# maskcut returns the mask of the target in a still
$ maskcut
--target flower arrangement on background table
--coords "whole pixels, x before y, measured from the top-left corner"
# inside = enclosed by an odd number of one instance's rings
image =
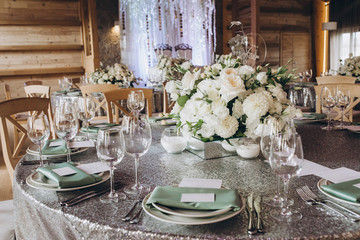
[[[296,109],[287,98],[287,94],[284,89],[286,84],[294,79],[294,75],[287,72],[286,66],[279,67],[277,71],[273,71],[269,68],[265,70],[261,67],[254,68],[250,66],[241,64],[239,59],[235,58],[231,55],[226,55],[218,56],[215,64],[199,69],[188,70],[181,80],[169,81],[165,88],[170,94],[171,98],[176,102],[171,112],[172,116],[178,120],[177,126],[181,129],[184,135],[196,137],[204,141],[220,140],[233,138],[246,137],[255,138],[261,135],[263,121],[267,116],[272,116],[285,121],[302,115],[301,110]]]
[[[90,74],[90,78],[92,83],[97,84],[116,84],[122,87],[126,87],[133,86],[138,83],[139,80],[135,78],[133,73],[127,66],[123,64],[115,63],[115,64],[111,66],[107,66],[106,68],[98,69],[94,72]]]
[[[359,80],[360,74],[360,56],[353,57],[352,54],[350,54],[348,59],[347,57],[344,61],[340,60],[340,66],[338,72],[339,75],[350,76],[357,77]]]

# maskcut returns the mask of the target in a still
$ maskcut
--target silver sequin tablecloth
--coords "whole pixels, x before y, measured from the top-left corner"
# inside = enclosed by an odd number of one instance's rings
[[[80,190],[72,192],[57,192],[34,189],[26,185],[25,180],[34,166],[17,165],[13,189],[15,210],[15,223],[17,239],[32,239],[36,240],[45,239],[191,239],[245,239],[250,237],[246,234],[247,217],[245,212],[225,221],[208,225],[186,226],[166,223],[156,220],[144,213],[142,219],[139,224],[130,224],[121,220],[133,204],[133,200],[125,200],[113,205],[101,203],[97,197],[68,208],[59,206],[59,202],[86,191]],[[264,196],[275,193],[276,178],[269,165],[260,159],[252,160],[245,160],[235,156],[209,160],[204,160],[187,151],[176,155],[167,154],[160,144],[160,137],[163,127],[153,125],[153,143],[151,149],[140,161],[140,178],[141,182],[154,185],[173,185],[179,183],[183,177],[210,178],[223,179],[223,185],[232,188],[236,188],[242,196],[246,196],[251,192]],[[319,178],[313,175],[293,179],[290,184],[290,195],[295,201],[295,207],[304,215],[301,221],[289,224],[279,222],[272,220],[269,213],[273,208],[264,205],[263,210],[266,230],[265,234],[252,237],[258,239],[332,239],[337,238],[360,239],[360,223],[354,223],[320,206],[310,206],[305,204],[295,192],[295,187],[307,184],[317,193],[316,184]],[[302,135],[304,146],[305,158],[331,168],[335,168],[344,166],[356,170],[360,170],[360,134],[344,131],[320,131],[320,124],[298,125],[298,131]],[[125,157],[115,172],[115,179],[126,184],[134,183],[134,160],[130,157]],[[74,160],[80,162],[89,162],[96,161],[95,148],[78,155],[73,155]],[[347,206],[360,212],[359,207]]]

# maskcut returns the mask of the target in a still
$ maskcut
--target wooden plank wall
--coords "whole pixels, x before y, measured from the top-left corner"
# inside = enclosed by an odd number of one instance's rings
[[[0,0],[0,81],[1,85],[0,94],[0,100],[4,100],[3,83],[9,84],[12,98],[25,96],[23,88],[23,82],[31,80],[42,80],[44,85],[50,85],[53,91],[58,90],[58,79],[66,76],[77,78],[81,76],[84,71],[82,66],[83,48],[80,19],[79,15],[80,11],[80,5],[78,0]]]

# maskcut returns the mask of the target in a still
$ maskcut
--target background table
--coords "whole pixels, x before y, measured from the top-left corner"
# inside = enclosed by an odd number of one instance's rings
[[[132,205],[133,200],[125,200],[113,205],[101,203],[97,197],[68,208],[59,206],[59,202],[80,194],[85,190],[73,192],[59,192],[36,190],[26,185],[25,180],[35,166],[18,165],[15,172],[14,190],[15,220],[17,239],[168,239],[172,237],[183,237],[187,239],[237,239],[248,238],[246,231],[247,217],[245,212],[225,221],[209,225],[191,226],[185,226],[166,223],[156,220],[144,213],[140,223],[133,225],[120,220],[126,214]],[[140,159],[140,178],[141,182],[154,185],[170,185],[177,184],[185,177],[208,178],[223,179],[223,185],[232,188],[236,188],[242,196],[246,197],[250,192],[264,196],[274,194],[276,183],[275,175],[267,163],[260,159],[252,160],[244,160],[236,156],[210,160],[203,160],[187,151],[176,155],[167,154],[160,144],[160,138],[163,127],[156,125],[152,125],[153,135],[153,143],[148,153]],[[313,175],[293,179],[290,184],[290,195],[295,201],[295,206],[303,215],[303,219],[298,222],[288,224],[272,220],[269,213],[273,208],[263,205],[263,210],[266,234],[256,237],[269,239],[286,238],[315,238],[332,239],[336,236],[341,238],[360,239],[360,223],[354,223],[320,206],[310,206],[305,204],[295,192],[295,187],[307,184],[317,193],[316,184],[319,178]],[[304,146],[305,158],[331,168],[335,168],[343,166],[356,170],[360,170],[359,162],[360,150],[360,134],[353,133],[348,131],[326,131],[320,130],[320,126],[327,123],[298,125],[298,131],[302,135]],[[115,175],[116,180],[128,184],[134,184],[134,160],[130,157],[126,156],[118,166]],[[82,154],[71,156],[74,161],[89,162],[96,161],[95,148]],[[355,210],[359,208],[346,205]]]

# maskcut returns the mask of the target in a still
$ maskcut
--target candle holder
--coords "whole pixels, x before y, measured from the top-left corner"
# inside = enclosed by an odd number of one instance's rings
[[[242,138],[239,142],[238,146],[236,147],[236,151],[239,156],[245,159],[253,159],[257,157],[260,153],[260,148],[259,139],[246,138]]]
[[[180,132],[175,128],[167,128],[163,131],[161,139],[161,144],[166,151],[173,154],[180,153],[185,150],[186,146],[187,148],[187,143],[186,139],[182,136],[181,132]]]

